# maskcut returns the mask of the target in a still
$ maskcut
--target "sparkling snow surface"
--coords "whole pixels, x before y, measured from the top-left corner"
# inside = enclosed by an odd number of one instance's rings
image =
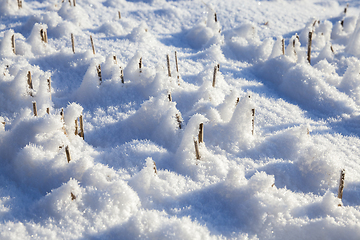
[[[291,239],[360,239],[360,2],[355,0],[138,0],[76,0],[76,7],[73,0],[23,0],[21,9],[16,0],[0,0],[0,239]],[[342,199],[338,198],[340,173],[345,168],[345,182]],[[312,32],[311,60],[309,65],[308,56],[309,32]],[[80,133],[80,115],[84,124],[84,139],[74,132]],[[200,123],[204,123],[203,142],[199,142]],[[33,105],[36,101],[38,116],[34,116]],[[32,90],[28,81],[29,70],[32,78]],[[168,73],[167,54],[169,58],[171,78]],[[91,46],[90,35],[93,39],[95,55]],[[72,49],[71,33],[74,38],[74,53]],[[175,50],[177,54],[178,72],[175,63]],[[48,82],[51,77],[51,92]]]

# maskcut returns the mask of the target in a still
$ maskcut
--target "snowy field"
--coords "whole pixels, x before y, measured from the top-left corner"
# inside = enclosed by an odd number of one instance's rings
[[[0,239],[296,239],[360,239],[360,2],[355,0],[115,0],[27,0],[0,0]],[[345,174],[342,199],[338,197],[340,174],[344,168]]]

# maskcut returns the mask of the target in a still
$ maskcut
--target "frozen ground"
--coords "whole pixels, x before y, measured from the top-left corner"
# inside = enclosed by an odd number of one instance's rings
[[[238,1],[92,0],[65,1],[57,0],[24,0],[20,9],[16,0],[0,0],[0,122],[4,123],[0,129],[0,239],[306,239],[359,239],[360,233],[360,7],[359,1],[307,0]],[[341,169],[345,169],[345,186],[342,200],[337,197]],[[198,144],[199,160],[196,155],[194,141],[198,141],[200,122],[204,127],[204,142]],[[84,138],[75,134],[76,126],[79,134],[79,116],[84,120]],[[311,63],[307,60],[309,32],[312,32]],[[170,58],[171,77],[167,76],[167,53]],[[175,50],[178,57],[178,73],[175,66]],[[28,71],[32,77],[32,90],[28,82]],[[72,49],[71,33],[74,37],[75,54]],[[94,41],[95,55],[91,47],[90,35]],[[38,117],[32,112],[36,101]],[[101,82],[96,68],[101,65]],[[47,83],[51,77],[51,92]],[[72,160],[67,159],[66,148]],[[215,69],[216,81],[212,84]]]

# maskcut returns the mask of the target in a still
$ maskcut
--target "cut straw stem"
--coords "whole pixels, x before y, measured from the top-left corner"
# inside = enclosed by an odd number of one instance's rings
[[[121,81],[124,85],[124,77],[123,70],[120,66],[120,75]]]
[[[342,169],[341,173],[340,174],[339,186],[338,193],[338,198],[342,199],[344,186],[345,170],[346,169]]]
[[[99,78],[99,85],[101,85],[102,81],[102,80],[101,65],[100,64],[95,68],[97,69],[97,73]]]
[[[216,80],[216,76],[218,68],[218,66],[215,66],[214,69],[213,77],[213,81],[212,86],[215,87]]]
[[[204,130],[204,124],[202,123],[200,123],[199,127],[198,142],[201,143],[203,142]]]
[[[346,15],[348,7],[349,7],[349,2],[346,7],[344,9],[344,14]]]
[[[64,132],[65,135],[67,135],[65,126],[64,113],[64,109],[62,108],[60,113],[61,117],[61,122],[63,123],[63,127],[62,128]]]
[[[78,135],[78,118],[76,118],[75,121],[75,130],[74,134],[77,135]]]
[[[153,167],[155,174],[157,174],[157,170],[156,163],[157,162],[153,161],[154,166]]]
[[[12,48],[13,53],[16,54],[15,43],[15,38],[14,33],[11,38],[11,42]]]
[[[142,73],[142,57],[140,57],[139,62],[139,72]]]
[[[20,9],[22,8],[22,0],[17,0],[19,10]]]
[[[47,33],[46,29],[40,29],[40,34],[42,42],[47,43],[48,42],[47,39]]]
[[[180,114],[176,114],[176,118],[178,123],[179,130],[180,129],[182,128],[181,123],[182,123],[181,119],[181,115]]]
[[[218,21],[217,16],[216,12],[215,14],[214,12],[214,19],[216,23]]]
[[[282,54],[285,55],[285,41],[286,40],[282,39]]]
[[[177,77],[179,80],[179,71],[178,64],[177,51],[175,51],[175,61],[176,65]],[[179,82],[178,84],[180,85]]]
[[[68,145],[67,147],[66,145],[65,150],[68,163],[71,161],[71,157],[69,149]]]
[[[252,109],[252,135],[254,135],[254,129],[255,115],[255,109]]]
[[[311,53],[312,37],[312,32],[309,32],[308,47],[307,59],[309,63],[310,65],[311,63]]]
[[[32,72],[28,71],[27,77],[28,89],[29,87],[28,92],[31,97],[33,97],[33,92],[32,94],[33,87],[31,73]]]
[[[35,101],[31,104],[33,104],[33,110],[34,116],[38,116],[37,110],[37,106]]]
[[[121,15],[120,11],[118,11],[118,15],[119,19],[121,19]]]
[[[75,55],[75,50],[74,37],[73,33],[71,33],[71,37],[72,49],[72,50]]]
[[[75,8],[76,4],[76,0],[73,0],[73,5]]]
[[[80,131],[82,132],[79,133],[80,137],[82,137],[84,140],[84,128],[83,121],[83,117],[81,114],[79,119],[80,125]]]
[[[34,89],[33,88],[32,82],[31,71],[28,71],[27,78],[28,85],[30,89]]]
[[[95,49],[93,40],[92,35],[90,35],[90,39],[93,52],[94,56],[95,54]]]
[[[170,63],[170,59],[168,53],[167,55],[167,64],[168,72],[168,76],[171,77]]]
[[[50,76],[47,80],[48,86],[48,91],[50,95],[50,102],[51,100],[51,78]]]

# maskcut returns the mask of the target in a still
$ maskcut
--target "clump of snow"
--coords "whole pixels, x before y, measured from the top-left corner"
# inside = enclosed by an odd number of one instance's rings
[[[217,21],[216,12],[215,14],[212,10],[210,5],[209,7],[209,11],[206,20],[204,20],[200,21],[197,25],[187,31],[186,35],[186,39],[191,47],[197,49],[204,47],[206,45],[211,46],[209,45],[215,44],[220,42],[221,40],[218,36],[220,35],[221,29],[219,21]]]

